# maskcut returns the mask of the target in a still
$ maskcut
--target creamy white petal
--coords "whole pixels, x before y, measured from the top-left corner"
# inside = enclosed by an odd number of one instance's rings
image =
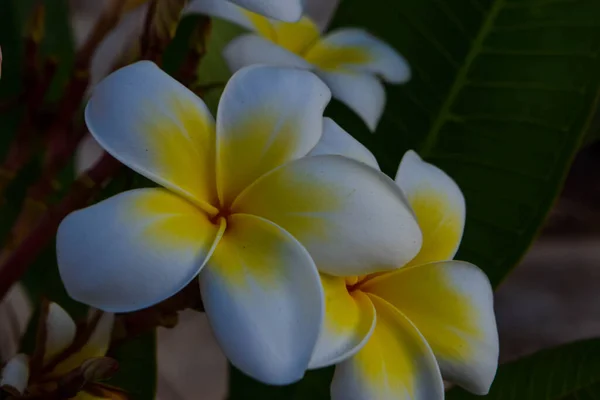
[[[85,111],[86,122],[91,133],[102,147],[120,161],[141,174],[174,191],[208,211],[216,213],[214,206],[217,202],[215,183],[214,158],[215,134],[214,121],[202,100],[151,62],[143,61],[125,67],[110,75],[97,85]]]
[[[499,344],[493,305],[493,291],[485,273],[472,264],[460,261],[448,261],[408,267],[373,278],[360,288],[382,298],[398,309],[411,320],[430,345],[438,361],[445,379],[458,384],[476,394],[483,395],[487,393],[495,376],[498,363]]]
[[[355,354],[369,339],[376,325],[375,308],[367,295],[359,291],[349,292],[345,278],[321,274],[321,281],[323,286],[325,301],[325,316],[317,344],[313,353],[309,368],[319,368],[336,364]]]
[[[228,207],[239,193],[262,175],[283,164],[304,156],[315,146],[321,137],[323,112],[330,99],[330,92],[326,85],[315,75],[308,71],[267,66],[253,66],[238,71],[229,81],[220,100],[217,118],[217,184],[222,206]]]
[[[49,303],[45,323],[45,328],[44,332],[45,336],[45,341],[43,362],[46,363],[67,348],[74,340],[76,333],[76,326],[74,321],[65,310],[55,303]]]
[[[299,20],[302,15],[303,7],[302,0],[230,0],[230,1],[243,7],[251,11],[276,19],[289,22],[293,22]]]
[[[254,34],[245,34],[234,39],[223,49],[223,56],[230,70],[234,72],[244,67],[252,65],[261,64],[306,69],[310,69],[312,66],[301,57],[280,46],[269,40]]]
[[[370,296],[375,306],[377,315],[377,323],[374,331],[366,345],[352,357],[336,366],[331,388],[332,400],[444,400],[444,387],[438,366],[432,352],[424,338],[409,320],[386,302],[374,296]]]
[[[386,175],[358,161],[338,155],[324,155],[303,158],[289,163],[262,177],[240,195],[232,207],[232,211],[257,215],[273,221],[296,237],[309,251],[320,271],[338,276],[362,275],[401,267],[417,254],[421,245],[421,234],[413,214],[398,186]]]
[[[371,73],[379,76],[390,83],[403,83],[408,81],[411,75],[408,63],[396,50],[381,40],[361,29],[340,29],[329,34],[316,43],[308,52],[305,57],[310,62],[323,70],[332,72],[337,71],[350,71]]]
[[[340,155],[360,161],[378,170],[379,166],[375,156],[363,145],[338,125],[336,122],[329,118],[324,118],[323,123],[323,133],[320,141],[309,154],[309,156],[324,155]]]
[[[416,216],[423,235],[423,245],[419,254],[411,261],[410,265],[416,265],[452,259],[458,250],[462,237],[464,229],[466,214],[465,200],[459,187],[445,172],[433,165],[422,160],[414,151],[410,150],[403,157],[396,176],[396,182],[404,192]]]
[[[0,388],[15,396],[22,395],[27,387],[29,378],[29,357],[24,354],[18,354],[9,360],[0,372]]]
[[[139,189],[122,193],[85,209],[70,214],[60,225],[57,237],[57,258],[61,277],[69,294],[76,300],[106,311],[125,312],[148,307],[165,299],[176,293],[190,282],[198,273],[210,255],[220,227],[211,222],[206,214],[187,201],[163,189]]]
[[[307,368],[321,326],[323,315],[323,294],[316,267],[310,256],[301,244],[288,233],[269,221],[251,215],[233,214],[227,220],[227,229],[209,262],[200,275],[201,292],[205,310],[217,339],[226,356],[240,370],[258,380],[270,384],[288,384],[300,379]]]
[[[95,165],[102,157],[104,153],[104,149],[99,145],[92,135],[87,134],[80,142],[76,150],[74,164],[75,172],[76,176],[79,176]]]
[[[385,109],[386,97],[385,89],[380,80],[371,74],[348,71],[336,72],[329,72],[319,71],[318,75],[328,86],[331,90],[334,98],[342,102],[360,117],[371,131],[375,131]]]

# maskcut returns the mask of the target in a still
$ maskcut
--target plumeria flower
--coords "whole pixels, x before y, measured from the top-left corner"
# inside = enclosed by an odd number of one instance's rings
[[[195,12],[225,19],[238,24],[255,32],[237,37],[225,48],[223,56],[232,71],[254,64],[264,64],[294,67],[313,70],[329,87],[334,97],[345,104],[362,118],[371,131],[375,130],[384,110],[386,101],[385,88],[379,79],[396,84],[407,82],[410,78],[410,70],[407,61],[391,47],[362,29],[340,29],[323,36],[314,22],[306,16],[296,23],[288,23],[270,20],[220,0],[196,0],[191,8]]]
[[[420,251],[421,233],[401,190],[384,174],[357,161],[337,155],[306,156],[322,138],[325,144],[330,138],[329,124],[324,124],[322,113],[331,96],[328,87],[313,74],[304,70],[263,66],[246,67],[233,75],[222,94],[215,123],[203,101],[150,62],[139,62],[113,73],[96,87],[85,112],[88,128],[100,145],[120,161],[163,187],[128,191],[66,217],[57,235],[57,251],[60,274],[71,297],[106,311],[125,312],[148,307],[177,293],[198,275],[206,315],[225,354],[236,367],[258,380],[273,384],[286,384],[300,379],[306,370],[322,324],[324,300],[316,264],[329,274],[344,276],[392,269],[409,261]]]
[[[91,312],[87,322],[78,331],[75,323],[67,313],[57,303],[47,303],[42,309],[41,324],[39,330],[37,343],[41,344],[32,357],[22,354],[18,354],[8,361],[0,374],[0,388],[17,398],[30,396],[38,398],[55,392],[60,388],[65,391],[64,385],[68,385],[71,379],[75,385],[74,390],[79,393],[72,399],[78,400],[125,399],[124,393],[119,389],[94,381],[111,374],[116,366],[116,361],[104,357],[109,347],[115,315],[109,313]]]
[[[452,260],[461,242],[465,220],[465,202],[460,189],[452,179],[437,167],[425,162],[414,151],[408,151],[402,160],[395,180],[406,195],[415,213],[423,234],[423,245],[418,255],[402,268],[390,272],[353,276],[343,278],[322,274],[326,305],[325,323],[310,364],[311,369],[337,363],[331,389],[332,400],[408,399],[415,400],[432,400],[445,398],[442,378],[455,383],[476,394],[487,394],[497,369],[499,346],[493,307],[492,289],[486,275],[473,264]],[[336,142],[314,150],[319,154],[340,154],[360,160],[376,168],[377,164],[370,152],[337,126]]]

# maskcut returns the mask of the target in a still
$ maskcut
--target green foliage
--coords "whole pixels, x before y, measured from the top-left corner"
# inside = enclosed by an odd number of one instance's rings
[[[575,343],[544,351],[520,360],[501,366],[489,394],[485,399],[496,400],[595,400],[600,398],[600,340],[596,339]],[[459,389],[452,389],[446,396],[446,400],[464,400],[481,398]]]
[[[495,0],[401,0],[344,0],[333,23],[335,27],[362,26],[391,44],[405,56],[412,67],[413,77],[407,85],[388,87],[388,105],[377,132],[371,136],[352,113],[339,106],[330,110],[336,121],[362,141],[375,153],[387,174],[395,174],[400,158],[407,149],[415,149],[426,159],[447,171],[463,189],[467,203],[466,230],[458,258],[473,262],[485,271],[494,285],[498,284],[522,256],[538,231],[561,186],[573,156],[596,108],[600,77],[600,27],[597,23],[600,13],[600,3],[595,0],[521,0],[517,1]]]

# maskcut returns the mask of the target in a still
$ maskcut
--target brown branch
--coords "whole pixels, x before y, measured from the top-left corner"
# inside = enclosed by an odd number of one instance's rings
[[[85,206],[91,197],[100,190],[102,184],[116,173],[121,166],[119,162],[106,153],[97,164],[73,183],[68,195],[47,213],[36,227],[22,243],[12,252],[0,258],[0,300],[4,297],[12,285],[20,279],[30,265],[40,253],[52,240],[62,219],[75,210]]]

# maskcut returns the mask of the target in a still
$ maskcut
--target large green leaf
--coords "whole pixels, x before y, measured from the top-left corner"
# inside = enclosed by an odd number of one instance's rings
[[[394,174],[404,151],[411,148],[416,150],[427,160],[446,170],[461,186],[467,201],[467,219],[465,235],[458,257],[477,264],[486,272],[494,285],[498,284],[522,256],[538,231],[555,198],[596,106],[600,79],[600,3],[596,0],[370,0],[343,0],[333,23],[335,27],[363,26],[395,47],[408,59],[413,71],[413,78],[407,85],[388,87],[388,105],[377,132],[372,136],[352,114],[338,105],[330,111],[336,120],[373,150],[387,173]]]
[[[509,400],[595,400],[600,398],[600,340],[595,339],[562,346],[554,349],[546,350],[532,356],[501,366],[490,392],[486,399]],[[458,389],[453,389],[446,396],[447,400],[479,399],[479,397]]]

